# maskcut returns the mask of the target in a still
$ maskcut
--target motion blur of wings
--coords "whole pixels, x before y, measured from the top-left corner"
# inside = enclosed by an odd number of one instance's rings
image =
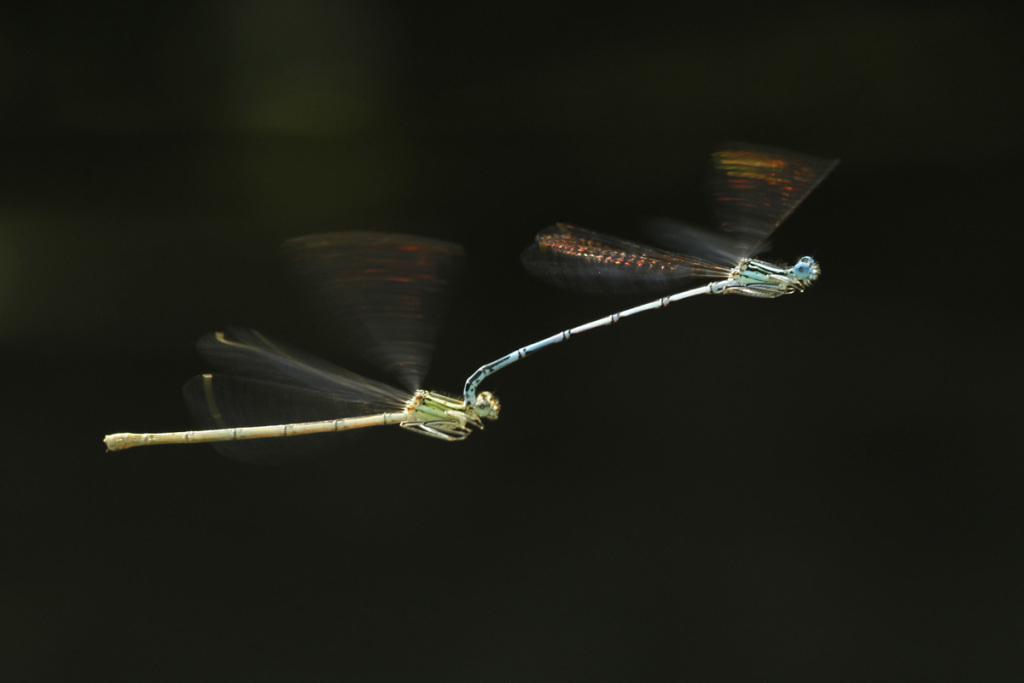
[[[709,177],[709,188],[718,225],[716,230],[662,220],[651,227],[652,238],[666,249],[651,247],[571,225],[556,224],[538,234],[535,243],[525,250],[522,258],[525,266],[532,275],[559,287],[585,293],[654,293],[676,288],[684,281],[703,278],[725,278],[740,261],[758,254],[776,229],[835,167],[837,161],[780,149],[742,143],[731,143],[713,152]]]
[[[352,232],[314,235],[287,240],[282,249],[301,286],[310,290],[316,314],[341,354],[376,369],[400,387],[357,374],[254,331],[235,328],[203,337],[198,345],[201,356],[224,373],[194,377],[184,386],[185,399],[199,427],[209,429],[323,420],[399,410],[420,386],[428,370],[448,298],[463,263],[463,248],[453,243],[418,236]],[[343,450],[346,442],[330,434],[306,436],[299,439],[266,439],[212,444],[224,455],[251,462],[276,463]]]

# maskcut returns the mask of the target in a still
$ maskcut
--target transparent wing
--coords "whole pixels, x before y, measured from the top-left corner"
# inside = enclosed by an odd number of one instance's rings
[[[356,400],[340,400],[337,395],[309,389],[233,375],[219,374],[196,376],[184,385],[183,391],[187,406],[200,429],[215,429],[283,424],[327,420],[397,411],[402,408],[403,401],[380,402],[376,391],[369,390],[363,402]],[[255,464],[284,464],[341,452],[346,441],[337,434],[315,435],[210,443],[216,450],[227,457]],[[354,388],[348,394],[354,397]]]
[[[325,323],[333,341],[341,347],[346,355],[380,368],[411,392],[419,388],[428,369],[435,342],[448,302],[448,295],[461,269],[464,254],[461,246],[449,242],[416,236],[381,233],[352,232],[312,235],[288,240],[283,246],[284,253],[304,288],[309,291],[315,311]]]
[[[340,401],[389,405],[402,404],[412,393],[362,376],[280,342],[256,331],[242,328],[230,328],[226,331],[204,335],[197,344],[200,354],[215,367],[229,373],[302,389],[314,390]],[[267,425],[288,421],[269,413]]]
[[[721,231],[736,243],[736,253],[742,258],[757,253],[771,234],[836,166],[839,160],[822,158],[780,149],[743,143],[730,143],[713,153],[709,184],[714,203],[714,209]]]
[[[733,267],[743,259],[751,255],[748,245],[721,231],[709,229],[667,218],[655,218],[646,222],[643,227],[643,231],[653,243],[666,247],[676,252],[693,256],[724,267]],[[765,249],[768,243],[762,243],[756,251]]]
[[[689,279],[726,277],[730,269],[702,259],[660,250],[581,228],[563,224],[557,224],[538,233],[534,243],[524,251],[521,258],[526,269],[535,277],[560,287],[584,293],[648,293],[666,291]]]

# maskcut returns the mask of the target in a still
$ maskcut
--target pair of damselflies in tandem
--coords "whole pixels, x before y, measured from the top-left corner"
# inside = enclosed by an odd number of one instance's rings
[[[709,180],[717,230],[666,222],[652,226],[653,238],[671,250],[646,246],[561,223],[540,232],[521,257],[529,273],[558,286],[587,293],[664,293],[694,279],[711,280],[702,286],[677,292],[564,331],[521,348],[477,369],[466,380],[461,398],[422,389],[443,312],[463,258],[460,245],[429,238],[381,233],[333,233],[289,239],[283,246],[285,257],[312,289],[334,341],[360,361],[397,380],[401,387],[364,377],[251,330],[233,329],[204,336],[198,346],[201,356],[225,373],[196,376],[183,387],[186,401],[201,430],[164,433],[122,433],[105,436],[107,450],[116,451],[142,445],[210,443],[227,456],[254,462],[284,462],[333,448],[328,433],[384,425],[398,425],[413,432],[450,441],[461,440],[499,415],[500,405],[493,393],[477,390],[487,376],[539,350],[638,313],[702,294],[735,294],[768,299],[803,291],[819,277],[821,267],[808,255],[789,267],[755,259],[773,232],[836,165],[837,161],[763,146],[732,144],[713,152]],[[305,435],[299,440],[272,438]]]

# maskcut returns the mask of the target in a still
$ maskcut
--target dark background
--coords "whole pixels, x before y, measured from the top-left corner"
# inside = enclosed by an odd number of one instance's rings
[[[0,9],[0,324],[5,432],[0,474],[0,673],[3,680],[292,681],[1021,680],[1024,630],[1017,265],[1023,143],[1018,18],[985,4],[745,3],[564,6],[537,2],[440,9],[411,3],[297,1],[138,3],[102,1],[69,6],[43,2]],[[104,454],[104,433],[188,429],[179,385],[206,368],[192,348],[200,334],[232,323],[256,327],[338,361],[289,288],[275,250],[286,237],[330,230],[402,230],[460,241],[471,257],[428,379],[429,388],[456,392],[474,368],[525,343],[637,302],[561,294],[527,278],[517,259],[536,231],[559,219],[630,237],[650,215],[708,222],[700,180],[710,149],[732,138],[843,158],[840,166],[775,236],[773,256],[788,261],[809,252],[823,263],[823,279],[806,294],[773,301],[704,297],[574,340],[488,380],[505,405],[502,419],[462,444],[444,444],[390,428],[339,437],[337,458],[286,468],[248,468],[199,445]]]

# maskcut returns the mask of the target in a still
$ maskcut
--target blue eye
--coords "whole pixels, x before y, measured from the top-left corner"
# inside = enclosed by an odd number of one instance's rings
[[[802,257],[791,269],[792,276],[798,279],[807,279],[815,276],[814,262],[811,257]]]

